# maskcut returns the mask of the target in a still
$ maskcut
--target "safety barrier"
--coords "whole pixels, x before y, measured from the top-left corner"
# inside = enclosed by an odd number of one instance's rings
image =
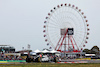
[[[59,63],[89,63],[86,61],[81,61],[79,62],[56,62]]]
[[[27,62],[24,60],[0,60],[0,63],[4,63],[15,62]]]

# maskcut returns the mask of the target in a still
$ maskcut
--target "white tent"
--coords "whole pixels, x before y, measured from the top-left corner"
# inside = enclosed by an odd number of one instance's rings
[[[44,53],[50,53],[50,51],[49,51],[45,49],[46,50],[41,51]]]
[[[42,53],[42,51],[41,51],[37,49],[38,50],[33,51],[36,53]]]
[[[24,52],[24,54],[28,54],[28,52]]]
[[[30,52],[31,55],[36,55],[36,53],[34,52]]]
[[[85,54],[85,56],[95,56],[95,54]]]
[[[51,53],[61,53],[59,51],[53,50],[51,51],[49,52]]]

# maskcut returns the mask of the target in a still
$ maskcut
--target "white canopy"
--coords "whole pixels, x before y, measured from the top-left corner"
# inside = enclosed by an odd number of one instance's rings
[[[59,51],[53,50],[51,51],[49,52],[51,53],[61,53]]]
[[[34,52],[30,52],[31,55],[36,55],[36,53]]]
[[[36,53],[41,53],[43,51],[41,51],[37,49],[38,50],[33,51]]]
[[[50,53],[50,51],[49,51],[45,49],[46,50],[41,51],[44,53]]]
[[[95,54],[85,54],[85,56],[95,56]]]
[[[28,54],[28,52],[24,52],[24,54]]]

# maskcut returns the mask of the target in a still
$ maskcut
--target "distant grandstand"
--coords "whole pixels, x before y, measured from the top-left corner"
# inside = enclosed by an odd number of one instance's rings
[[[0,52],[7,53],[14,53],[15,52],[15,48],[9,45],[0,45]]]

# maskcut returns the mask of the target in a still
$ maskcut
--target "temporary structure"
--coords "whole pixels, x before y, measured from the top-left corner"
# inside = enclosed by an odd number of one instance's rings
[[[41,51],[44,53],[50,53],[50,51],[49,51],[45,49],[46,50]]]
[[[36,55],[36,53],[34,52],[30,52],[31,55]]]
[[[61,53],[59,51],[53,50],[51,51],[49,52],[51,53]]]
[[[23,54],[28,54],[28,52],[24,52]]]
[[[42,51],[41,51],[37,49],[38,50],[33,51],[36,53],[42,53]]]

